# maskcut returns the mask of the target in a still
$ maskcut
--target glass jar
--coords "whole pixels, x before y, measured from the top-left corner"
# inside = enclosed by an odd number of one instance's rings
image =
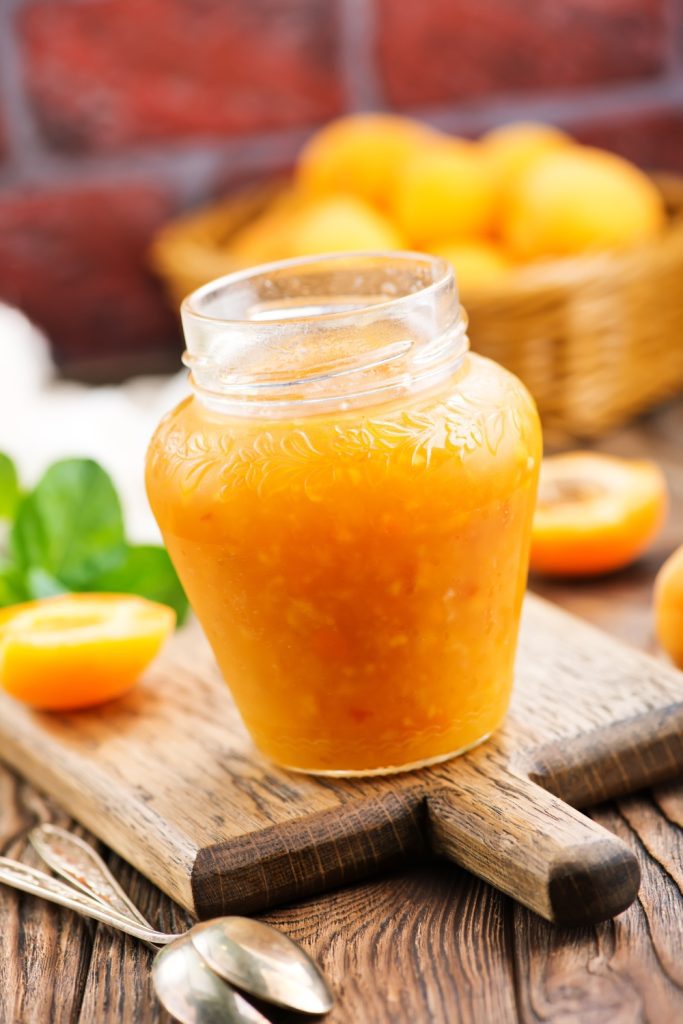
[[[470,352],[451,267],[437,258],[409,253],[336,255],[287,261],[228,276],[200,288],[181,307],[193,394],[163,419],[150,445],[147,466],[147,492],[167,547],[249,731],[260,750],[282,766],[307,772],[341,775],[384,773],[443,761],[486,739],[500,724],[508,707],[541,451],[541,434],[535,406],[522,384],[500,366]]]

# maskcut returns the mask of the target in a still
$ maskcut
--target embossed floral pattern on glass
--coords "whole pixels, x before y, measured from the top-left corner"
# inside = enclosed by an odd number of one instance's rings
[[[279,405],[222,409],[219,402],[203,400],[201,390],[162,422],[150,447],[147,472],[150,498],[170,552],[252,736],[263,751],[281,764],[305,770],[346,773],[387,770],[440,759],[477,743],[500,724],[508,704],[540,453],[540,433],[534,405],[522,385],[497,365],[464,351],[425,387],[393,387],[395,368],[387,370],[387,390],[364,401],[335,400],[334,390],[311,409],[288,401],[285,415]]]

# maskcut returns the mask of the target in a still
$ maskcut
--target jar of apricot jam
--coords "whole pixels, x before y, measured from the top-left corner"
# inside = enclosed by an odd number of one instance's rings
[[[541,450],[541,434],[535,405],[519,381],[495,363],[470,353],[452,269],[444,262],[423,254],[340,254],[283,262],[224,277],[193,292],[181,306],[193,395],[164,418],[150,445],[147,466],[148,495],[168,550],[255,744],[272,760],[293,770],[335,775],[382,773],[432,764],[463,752],[488,737],[504,719],[510,696]]]

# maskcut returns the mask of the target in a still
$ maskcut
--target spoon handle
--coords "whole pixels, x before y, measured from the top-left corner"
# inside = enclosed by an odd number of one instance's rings
[[[5,857],[0,857],[0,882],[14,888],[40,897],[48,901],[68,908],[84,916],[101,922],[144,941],[158,945],[167,945],[179,936],[157,932],[134,921],[101,904],[84,893],[40,871],[22,863]]]
[[[92,846],[72,833],[51,824],[44,824],[33,829],[28,838],[44,862],[71,884],[104,906],[108,907],[122,916],[130,918],[147,929],[154,930],[152,926],[120,886],[105,863]]]

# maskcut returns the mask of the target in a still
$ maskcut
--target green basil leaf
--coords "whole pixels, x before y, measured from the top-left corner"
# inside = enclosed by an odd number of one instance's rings
[[[10,548],[18,565],[25,570],[38,567],[73,591],[90,589],[93,578],[117,566],[126,556],[123,519],[120,502],[111,479],[101,466],[89,459],[65,459],[50,466],[33,491],[21,500],[10,535]]]
[[[26,601],[30,599],[30,595],[23,575],[17,567],[11,564],[4,562],[0,566],[0,607],[12,605]]]
[[[55,596],[69,592],[67,588],[58,580],[49,573],[39,567],[33,567],[28,570],[26,574],[26,582],[30,600],[46,598]]]
[[[20,498],[20,493],[17,470],[13,462],[5,453],[0,453],[0,519],[8,519],[13,518]]]
[[[135,594],[171,606],[176,612],[179,625],[184,620],[188,609],[188,601],[166,550],[162,547],[150,545],[129,546],[125,559],[113,569],[103,574],[94,581],[91,589],[101,591]]]

